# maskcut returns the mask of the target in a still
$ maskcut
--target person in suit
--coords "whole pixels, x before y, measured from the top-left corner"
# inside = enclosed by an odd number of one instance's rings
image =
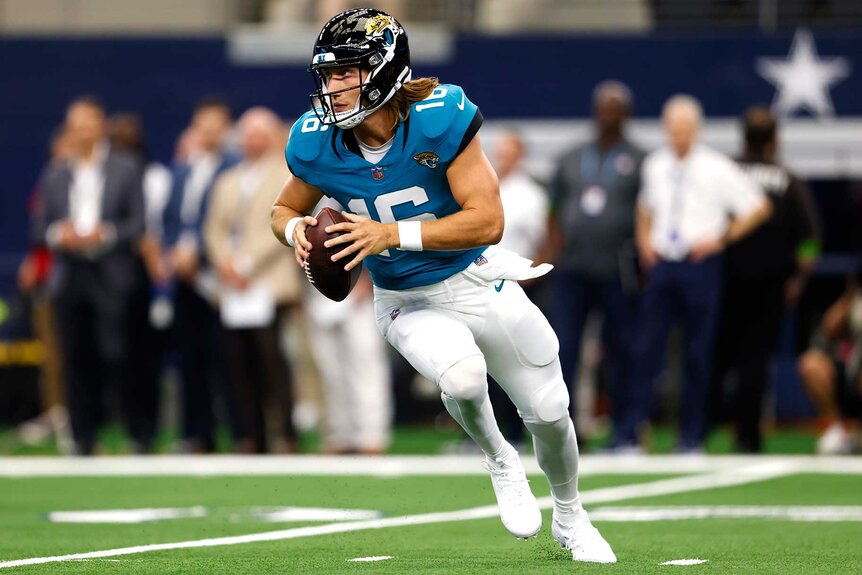
[[[138,264],[137,247],[144,230],[144,208],[140,172],[135,161],[127,155],[111,150],[105,138],[105,108],[96,98],[84,97],[74,101],[67,107],[65,126],[74,153],[69,161],[47,166],[41,179],[42,206],[34,222],[36,236],[43,239],[54,254],[55,263],[48,281],[49,293],[55,303],[58,330],[64,363],[64,385],[74,443],[74,452],[83,455],[91,454],[95,447],[98,427],[103,418],[103,399],[105,386],[114,386],[122,404],[128,401],[131,381],[125,377],[130,355],[129,314]]]
[[[295,451],[297,438],[291,415],[293,406],[290,372],[280,346],[280,328],[292,305],[298,302],[301,287],[299,271],[282,252],[279,241],[266,228],[274,195],[289,174],[281,154],[283,145],[281,120],[267,108],[252,108],[243,114],[238,123],[243,155],[242,162],[219,177],[214,187],[204,228],[205,243],[212,265],[218,274],[221,315],[232,397],[238,424],[235,448],[238,452],[263,453],[269,451],[264,414],[267,406],[275,407],[269,412],[278,419],[271,427],[279,430],[275,450],[283,452]],[[259,313],[236,312],[249,298],[256,300]]]
[[[140,260],[137,272],[137,285],[131,309],[132,325],[132,337],[136,344],[137,353],[131,358],[130,377],[137,379],[129,407],[130,411],[126,415],[137,436],[151,439],[135,445],[136,451],[152,452],[152,440],[155,436],[160,400],[160,385],[166,345],[169,334],[157,313],[158,297],[164,281],[164,266],[160,265],[160,236],[162,213],[170,192],[170,171],[163,165],[150,159],[144,135],[144,129],[141,117],[137,113],[120,111],[113,114],[108,120],[108,132],[112,149],[128,153],[138,164],[142,174],[142,186],[145,210],[145,232],[139,244]]]
[[[223,365],[216,310],[213,305],[214,291],[214,278],[209,266],[201,235],[211,190],[217,177],[236,163],[236,158],[224,151],[224,143],[232,122],[230,109],[223,100],[208,98],[201,101],[194,110],[191,125],[196,146],[188,154],[187,161],[175,164],[173,168],[171,193],[163,213],[162,234],[165,266],[169,271],[173,308],[173,329],[181,376],[181,424],[182,450],[189,452],[209,452],[214,451],[215,405],[224,395]]]

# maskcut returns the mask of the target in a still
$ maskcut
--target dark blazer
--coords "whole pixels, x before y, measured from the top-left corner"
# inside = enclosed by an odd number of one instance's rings
[[[222,173],[236,165],[239,161],[238,157],[228,154],[223,154],[210,182],[206,186],[202,196],[196,222],[189,224],[183,223],[181,215],[183,196],[187,180],[191,174],[191,166],[184,164],[175,164],[172,169],[172,185],[170,197],[163,213],[163,244],[165,248],[172,248],[179,240],[184,231],[190,231],[200,242],[200,249],[203,250],[202,231],[209,203],[209,198],[215,182]]]
[[[101,278],[110,288],[124,292],[133,289],[137,278],[138,243],[145,230],[145,211],[141,172],[138,164],[131,156],[110,150],[104,164],[104,188],[101,207],[101,221],[113,226],[116,231],[116,241],[109,249],[89,258],[55,249],[55,264],[48,285],[50,294],[57,295],[67,288],[72,266],[83,264],[98,266]],[[45,169],[38,185],[42,205],[35,215],[33,223],[33,238],[36,243],[46,243],[49,226],[69,217],[69,194],[72,181],[72,169],[69,164],[50,165]]]

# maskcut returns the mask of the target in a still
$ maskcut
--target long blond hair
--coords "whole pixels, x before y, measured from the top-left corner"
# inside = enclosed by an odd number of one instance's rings
[[[400,121],[405,121],[409,116],[411,105],[427,98],[439,84],[438,78],[421,77],[407,82],[400,88],[386,104],[386,106],[395,112]]]

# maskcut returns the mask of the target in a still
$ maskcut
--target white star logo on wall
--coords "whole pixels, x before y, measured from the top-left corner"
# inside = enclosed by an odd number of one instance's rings
[[[770,58],[763,57],[758,59],[756,68],[759,74],[774,85],[777,91],[772,107],[777,114],[787,116],[798,110],[807,109],[812,115],[823,118],[834,116],[834,110],[829,93],[829,87],[850,75],[850,65],[847,59],[841,57],[819,58],[812,34],[807,30],[798,30],[794,37],[788,59]]]

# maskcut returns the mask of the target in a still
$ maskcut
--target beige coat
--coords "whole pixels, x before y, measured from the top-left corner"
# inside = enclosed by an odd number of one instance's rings
[[[301,285],[301,270],[296,264],[292,250],[282,245],[271,232],[270,215],[273,203],[289,173],[281,154],[273,154],[260,160],[261,168],[256,190],[241,198],[241,182],[249,166],[246,161],[226,172],[218,179],[214,187],[204,228],[204,239],[209,256],[215,267],[225,261],[231,262],[237,271],[254,283],[259,282],[268,287],[278,304],[297,302],[299,298]],[[232,237],[236,229],[240,231],[236,246]]]

